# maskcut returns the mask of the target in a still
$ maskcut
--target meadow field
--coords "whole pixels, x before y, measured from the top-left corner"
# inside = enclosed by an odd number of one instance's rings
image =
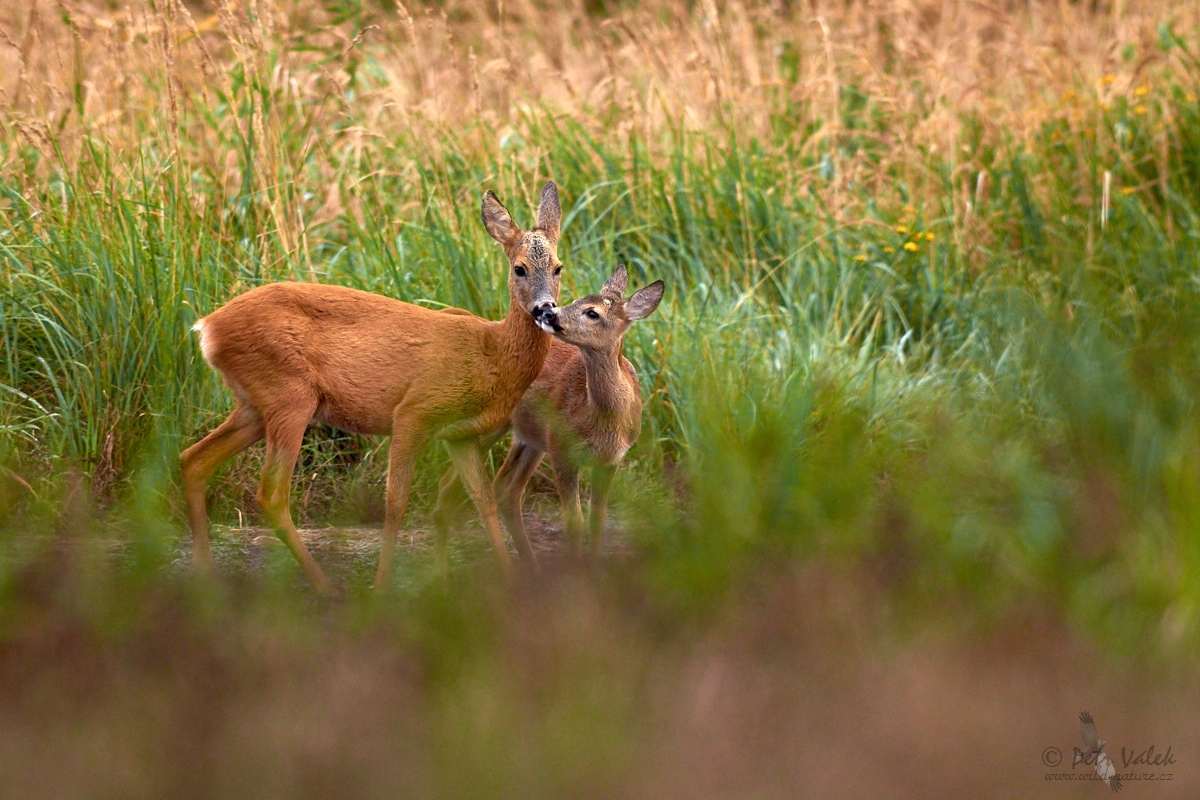
[[[1200,327],[1200,5],[1184,0],[775,0],[771,2],[548,0],[16,0],[0,5],[0,794],[6,797],[182,798],[413,797],[1090,797],[1109,789],[1049,755],[1080,746],[1078,713],[1090,709],[1119,771],[1172,776],[1126,780],[1133,797],[1197,797],[1200,783]],[[190,325],[241,292],[277,279],[336,283],[435,308],[454,306],[497,320],[507,312],[505,257],[480,224],[479,198],[490,187],[525,226],[548,179],[562,192],[563,302],[596,291],[618,262],[629,264],[631,288],[662,278],[667,297],[624,341],[646,401],[641,438],[619,471],[605,556],[580,567],[566,557],[549,473],[536,478],[527,508],[545,570],[504,580],[473,512],[463,509],[446,575],[433,562],[430,512],[447,455],[430,446],[420,466],[389,594],[371,593],[383,506],[387,442],[318,428],[309,432],[293,486],[293,513],[346,600],[330,604],[312,593],[286,549],[269,544],[254,501],[263,448],[241,454],[209,486],[218,583],[194,578],[177,457],[229,413],[233,399],[202,359]],[[1154,747],[1174,754],[1171,766],[1124,766],[1119,756]]]

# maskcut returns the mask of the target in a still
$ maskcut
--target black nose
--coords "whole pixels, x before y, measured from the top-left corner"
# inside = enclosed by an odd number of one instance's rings
[[[553,304],[547,302],[534,307],[530,312],[535,322],[542,321],[543,317],[548,314],[552,314]]]
[[[547,309],[542,314],[540,321],[543,325],[548,325],[556,332],[561,331],[562,329],[556,313],[551,309]]]

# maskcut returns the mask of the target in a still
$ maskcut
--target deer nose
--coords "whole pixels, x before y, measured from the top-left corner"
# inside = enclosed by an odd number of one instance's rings
[[[549,302],[545,302],[535,306],[530,312],[535,322],[540,322],[545,314],[552,313],[553,304]]]
[[[536,323],[547,333],[556,333],[562,330],[558,317],[552,307],[541,310],[540,316],[535,316]]]

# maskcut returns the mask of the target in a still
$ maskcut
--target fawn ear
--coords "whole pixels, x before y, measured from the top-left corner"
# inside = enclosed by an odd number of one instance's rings
[[[664,294],[665,286],[662,280],[657,280],[633,294],[624,304],[624,308],[627,318],[631,321],[640,320],[650,315],[658,306]]]
[[[603,286],[601,292],[602,294],[615,296],[618,299],[623,298],[627,283],[627,271],[624,264],[619,264],[613,273],[607,280]]]
[[[522,232],[490,188],[483,194],[481,213],[483,223],[490,236],[506,248],[514,247],[520,239]]]
[[[547,238],[554,242],[558,240],[561,218],[561,208],[556,185],[552,180],[545,184],[541,194],[537,215],[537,228],[543,232]]]

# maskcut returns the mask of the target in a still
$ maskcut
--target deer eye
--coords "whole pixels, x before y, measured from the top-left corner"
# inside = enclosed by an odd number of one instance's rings
[[[561,273],[562,269],[562,268],[561,264],[554,269],[553,274],[557,276]]]
[[[601,316],[593,309],[589,309],[586,313],[587,317],[594,320],[598,320]]]
[[[521,266],[515,266],[514,269],[514,273],[519,277],[526,277],[527,273],[525,267]]]

